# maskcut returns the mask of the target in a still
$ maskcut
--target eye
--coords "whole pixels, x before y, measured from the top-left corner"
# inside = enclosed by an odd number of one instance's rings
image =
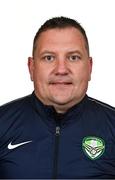
[[[71,55],[70,57],[69,55],[69,60],[72,61],[76,61],[81,59],[82,58],[78,55]]]
[[[55,57],[51,55],[47,55],[43,57],[44,60],[48,61],[52,61],[56,58]]]

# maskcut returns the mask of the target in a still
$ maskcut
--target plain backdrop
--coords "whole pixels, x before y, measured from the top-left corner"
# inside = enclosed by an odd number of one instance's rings
[[[48,19],[52,17],[59,16],[64,16],[68,17],[73,18],[80,22],[85,29],[89,39],[90,49],[90,53],[93,58],[93,68],[92,77],[87,94],[92,97],[96,98],[113,106],[115,106],[115,0],[0,0],[0,105],[17,98],[30,94],[33,90],[33,85],[30,79],[27,66],[27,60],[28,56],[31,56],[33,39],[36,32],[41,25]]]

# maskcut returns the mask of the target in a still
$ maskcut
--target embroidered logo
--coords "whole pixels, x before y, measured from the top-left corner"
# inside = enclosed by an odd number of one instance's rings
[[[92,160],[98,159],[103,154],[105,150],[105,144],[104,140],[98,137],[90,136],[86,137],[85,137],[82,142],[82,147],[85,154]]]
[[[32,142],[33,141],[25,141],[27,142],[23,142],[18,144],[11,144],[11,141],[9,145],[8,143],[8,149],[14,149],[25,144]]]

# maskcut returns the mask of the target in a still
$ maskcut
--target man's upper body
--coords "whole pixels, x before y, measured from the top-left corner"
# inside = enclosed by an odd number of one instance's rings
[[[115,179],[115,109],[91,98],[86,95],[81,102],[71,108],[64,114],[58,114],[53,107],[44,105],[34,94],[7,104],[0,108],[0,179],[11,179],[48,179],[81,179],[94,179],[111,178]]]
[[[3,106],[0,109],[0,178],[67,178],[115,178],[115,144],[114,139],[115,129],[115,110],[107,105],[102,104],[93,100],[86,95],[88,84],[91,78],[92,64],[92,58],[90,57],[88,41],[85,31],[79,23],[71,19],[62,17],[47,20],[38,31],[34,39],[33,48],[33,56],[28,58],[28,65],[31,79],[34,83],[34,92],[33,94],[22,99]]]

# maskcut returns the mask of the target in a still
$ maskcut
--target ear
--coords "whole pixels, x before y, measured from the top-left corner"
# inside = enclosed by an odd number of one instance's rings
[[[32,57],[28,57],[28,68],[30,75],[31,81],[33,81],[33,77],[34,67],[34,59]]]
[[[91,80],[91,76],[93,63],[92,57],[89,57],[89,82]]]

